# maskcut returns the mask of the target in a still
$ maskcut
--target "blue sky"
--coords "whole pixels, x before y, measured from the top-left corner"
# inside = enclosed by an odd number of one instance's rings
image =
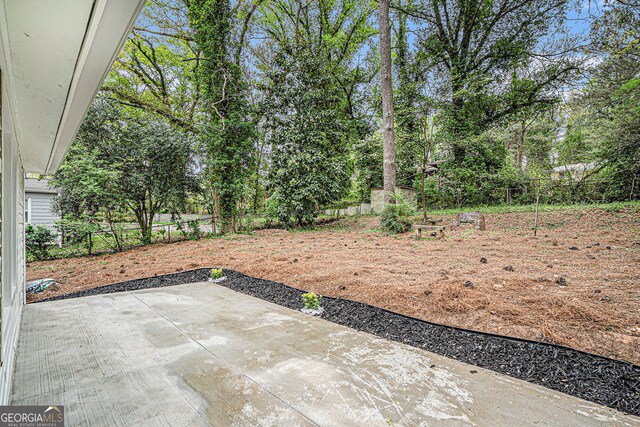
[[[581,4],[577,5],[571,10],[569,12],[567,16],[568,20],[567,24],[572,33],[577,34],[588,34],[590,22],[595,18],[601,16],[604,5],[604,0],[583,0]]]

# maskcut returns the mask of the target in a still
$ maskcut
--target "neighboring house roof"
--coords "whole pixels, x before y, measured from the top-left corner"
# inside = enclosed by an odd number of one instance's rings
[[[59,190],[49,186],[49,179],[25,178],[25,193],[35,193],[54,194],[58,194]]]
[[[558,172],[558,173],[562,172],[571,171],[584,171],[593,170],[598,165],[595,161],[590,163],[581,163],[571,164],[560,166],[553,168],[553,172]]]

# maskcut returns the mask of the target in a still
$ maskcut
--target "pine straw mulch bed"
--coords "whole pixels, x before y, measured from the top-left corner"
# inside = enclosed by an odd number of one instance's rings
[[[301,231],[263,230],[252,234],[147,246],[115,254],[30,263],[27,267],[28,280],[52,277],[58,283],[41,293],[28,295],[28,302],[127,280],[161,275],[215,265],[235,270],[251,276],[278,282],[326,296],[352,300],[436,323],[561,345],[640,365],[640,209],[639,205],[618,210],[597,208],[566,209],[540,212],[538,237],[532,237],[532,212],[487,214],[487,231],[476,231],[468,224],[446,233],[446,238],[416,241],[411,233],[393,236],[380,232],[378,218],[370,217],[343,219],[332,224]],[[451,223],[452,215],[442,216],[445,225]]]
[[[640,366],[576,350],[568,347],[451,327],[417,319],[351,300],[325,297],[323,301],[323,319],[381,337],[430,351],[448,357],[520,379],[635,415],[640,415]],[[299,311],[303,306],[301,296],[304,291],[271,281],[253,278],[235,271],[224,269],[226,279],[218,284],[228,288]],[[204,281],[208,280],[210,273],[209,267],[184,272],[122,282],[49,298],[38,302],[55,300]]]

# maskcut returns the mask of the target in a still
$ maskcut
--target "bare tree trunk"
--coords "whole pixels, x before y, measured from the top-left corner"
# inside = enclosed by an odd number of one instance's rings
[[[378,15],[379,20],[381,76],[382,112],[383,117],[382,132],[383,136],[384,156],[383,168],[384,174],[384,197],[385,203],[394,203],[392,196],[396,186],[395,138],[392,75],[391,46],[390,26],[389,17],[390,0],[380,0]]]
[[[520,129],[517,150],[517,160],[518,164],[517,165],[519,170],[524,172],[525,168],[524,161],[523,163],[526,136],[526,132],[527,128],[524,121],[522,120]]]

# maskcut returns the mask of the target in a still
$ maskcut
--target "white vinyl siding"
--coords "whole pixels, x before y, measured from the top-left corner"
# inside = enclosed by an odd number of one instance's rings
[[[0,204],[2,213],[0,247],[0,292],[1,321],[0,325],[1,337],[0,362],[0,405],[8,402],[11,385],[17,340],[25,296],[25,266],[24,199],[24,172],[18,150],[13,125],[8,109],[4,107],[1,112],[2,127],[0,188],[1,192],[1,200]],[[2,106],[8,105],[4,85],[2,85]]]
[[[33,225],[44,225],[51,229],[52,231],[57,232],[55,228],[55,223],[60,217],[52,211],[51,204],[56,195],[57,194],[28,192],[26,193],[27,205],[27,210],[29,213],[29,217],[27,218],[27,222]]]

